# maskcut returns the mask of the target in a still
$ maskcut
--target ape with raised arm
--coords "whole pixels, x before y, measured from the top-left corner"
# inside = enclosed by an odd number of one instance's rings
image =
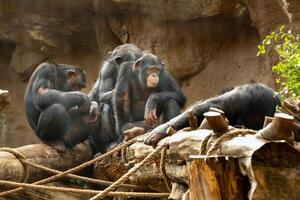
[[[198,123],[201,123],[204,118],[203,114],[208,111],[210,107],[214,107],[223,110],[225,114],[225,116],[229,121],[230,125],[242,125],[249,129],[260,130],[263,126],[265,116],[273,116],[276,110],[276,106],[280,104],[280,99],[279,95],[276,95],[275,91],[265,85],[256,83],[252,83],[233,88],[233,89],[225,93],[215,97],[202,102],[196,104],[192,106],[183,113],[164,124],[157,127],[151,131],[151,135],[145,140],[145,144],[156,146],[160,139],[166,136],[166,130],[170,127],[176,130],[179,130],[185,127],[189,126],[188,118],[191,111],[197,118]]]
[[[110,52],[108,57],[102,66],[97,79],[92,89],[89,94],[90,100],[98,102],[100,109],[101,117],[101,121],[99,126],[99,130],[93,133],[90,140],[92,148],[95,153],[104,151],[106,146],[113,142],[115,142],[118,138],[116,131],[114,114],[112,104],[112,98],[114,91],[119,70],[119,67],[122,63],[127,62],[135,61],[143,55],[143,51],[139,49],[139,48],[132,44],[124,44],[117,47],[111,52]]]
[[[180,114],[180,109],[184,106],[186,99],[179,86],[176,82],[165,69],[161,61],[154,55],[146,52],[141,58],[134,62],[129,62],[121,64],[116,86],[115,93],[113,97],[113,101],[116,120],[116,130],[119,136],[122,137],[122,128],[129,123],[136,123],[144,120],[144,124],[152,125],[157,123],[161,115],[162,122],[165,122]]]
[[[78,90],[80,90],[85,87],[86,76],[84,71],[80,67],[69,65],[46,62],[39,65],[32,75],[28,84],[24,97],[26,118],[29,124],[39,138],[43,141],[51,145],[59,151],[65,151],[65,146],[72,147],[77,144],[88,138],[91,128],[89,123],[93,121],[98,117],[97,107],[94,103],[91,107],[91,102],[88,96]]]

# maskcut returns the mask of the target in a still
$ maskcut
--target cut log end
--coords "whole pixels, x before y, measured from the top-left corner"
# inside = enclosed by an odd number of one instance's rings
[[[229,123],[228,122],[225,118],[223,114],[222,114],[218,112],[210,111],[205,113],[204,114],[205,118],[212,129],[215,133],[222,133],[228,130]]]
[[[288,114],[282,113],[276,113],[272,122],[267,125],[266,127],[259,131],[256,135],[257,138],[264,139],[270,141],[281,140],[285,140],[289,143],[293,144],[294,142],[294,134],[293,136],[294,125],[293,121],[294,117]]]

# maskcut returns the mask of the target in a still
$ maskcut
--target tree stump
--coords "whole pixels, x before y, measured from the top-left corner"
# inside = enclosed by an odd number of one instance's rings
[[[190,177],[189,190],[190,188],[190,199],[197,200],[207,200],[230,199],[247,199],[247,192],[245,182],[247,186],[247,181],[245,177],[241,174],[239,167],[238,159],[230,157],[229,158],[223,157],[211,157],[207,158],[199,156],[191,156],[191,161],[188,162],[188,166]]]

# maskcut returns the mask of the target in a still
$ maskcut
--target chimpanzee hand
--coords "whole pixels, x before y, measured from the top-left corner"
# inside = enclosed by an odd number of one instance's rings
[[[152,94],[148,99],[146,103],[144,118],[146,123],[150,125],[152,125],[158,122],[158,118],[156,113],[157,109],[157,103],[158,97],[154,94]]]
[[[90,113],[91,102],[88,96],[85,94],[81,92],[78,92],[78,93],[82,99],[82,102],[79,106],[78,104],[78,108],[79,112],[80,112],[87,115],[88,114]]]
[[[150,136],[147,137],[144,141],[144,142],[146,145],[150,145],[154,147],[156,147],[157,143],[163,138],[166,137],[166,133],[167,129],[169,126],[168,124],[161,124],[161,125],[157,127],[150,132]]]
[[[93,123],[97,122],[100,117],[100,113],[98,103],[96,101],[92,101],[91,103],[89,115],[90,118],[89,123]]]

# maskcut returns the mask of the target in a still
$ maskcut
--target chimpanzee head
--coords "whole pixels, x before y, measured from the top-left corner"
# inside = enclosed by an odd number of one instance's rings
[[[108,57],[108,62],[115,65],[119,65],[118,66],[125,62],[134,61],[141,57],[143,55],[143,51],[134,45],[132,44],[122,44],[124,45],[120,45],[113,50],[113,51],[108,53],[109,59]]]
[[[84,70],[77,66],[68,65],[64,64],[58,64],[57,67],[57,86],[59,90],[64,91],[80,91],[81,89],[86,87],[86,74]]]
[[[138,75],[140,81],[143,87],[148,88],[155,88],[158,86],[160,79],[164,72],[164,65],[159,58],[158,58],[154,55],[150,53],[145,53],[142,57],[135,62],[133,66],[133,71],[135,71]]]

